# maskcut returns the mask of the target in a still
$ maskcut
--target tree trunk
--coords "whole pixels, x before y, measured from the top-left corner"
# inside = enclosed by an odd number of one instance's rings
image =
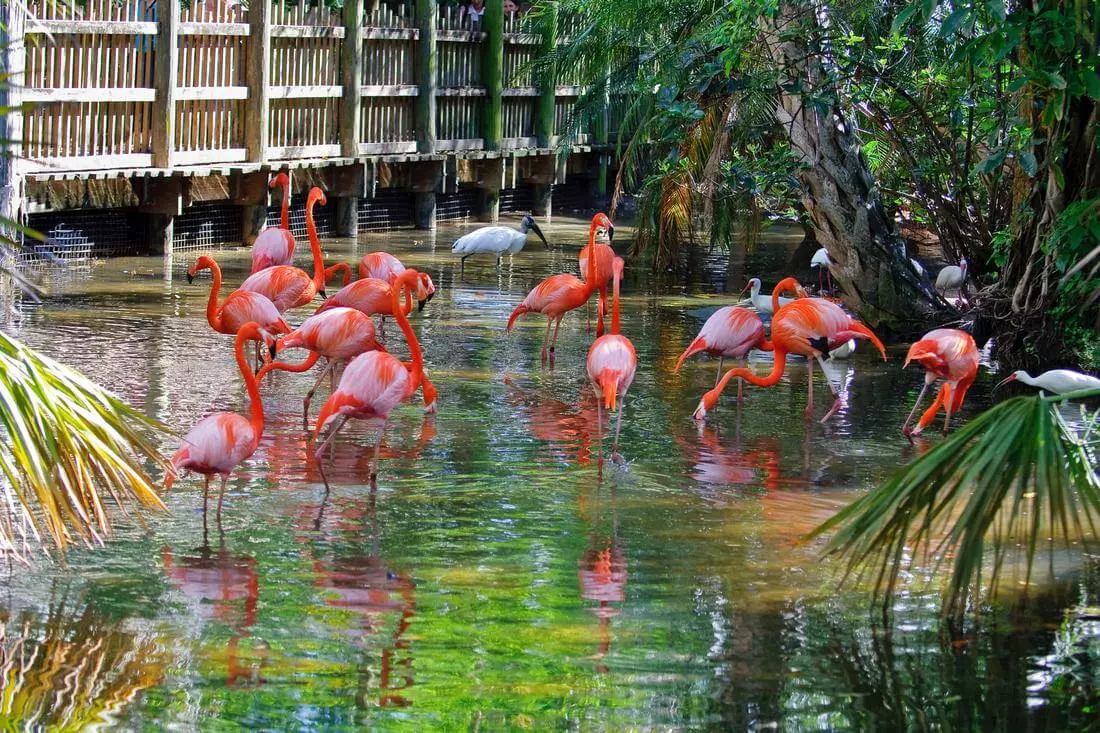
[[[806,166],[801,172],[802,199],[817,240],[830,253],[832,277],[842,291],[842,301],[868,325],[882,333],[901,338],[915,338],[932,326],[957,317],[957,312],[937,295],[926,278],[920,278],[909,263],[903,241],[887,215],[849,119],[837,106],[829,110],[821,102],[811,98],[830,85],[821,55],[810,51],[799,41],[809,34],[789,32],[799,24],[822,22],[804,5],[785,3],[779,21],[786,26],[783,33],[775,27],[766,30],[768,49],[777,68],[786,69],[790,78],[781,81],[787,91],[781,92],[775,116]]]

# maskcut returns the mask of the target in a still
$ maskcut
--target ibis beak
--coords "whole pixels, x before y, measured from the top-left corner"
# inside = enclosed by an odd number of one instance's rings
[[[539,227],[537,223],[532,222],[530,229],[543,241],[545,248],[549,249],[549,244],[546,238]]]
[[[1010,382],[1016,380],[1016,375],[1012,374],[994,386],[993,391]]]

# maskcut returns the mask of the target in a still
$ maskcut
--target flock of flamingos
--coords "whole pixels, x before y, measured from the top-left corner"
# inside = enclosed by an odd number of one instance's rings
[[[306,200],[306,226],[313,259],[313,276],[293,265],[295,242],[289,230],[289,179],[280,172],[269,185],[284,188],[280,226],[263,230],[253,246],[251,275],[219,303],[222,276],[216,261],[204,255],[188,271],[189,283],[199,271],[210,269],[213,277],[206,317],[214,331],[235,336],[235,357],[250,398],[250,415],[217,411],[194,425],[173,457],[164,485],[169,488],[181,470],[204,474],[204,511],[212,475],[222,475],[218,504],[219,517],[229,474],[256,450],[265,425],[259,385],[271,370],[306,372],[323,356],[328,362],[304,398],[303,423],[308,428],[311,397],[327,375],[334,387],[320,410],[313,430],[316,458],[321,459],[350,418],[380,420],[370,471],[370,484],[375,485],[379,449],[390,412],[421,389],[426,411],[434,412],[438,393],[425,373],[420,344],[408,320],[414,296],[421,310],[436,290],[429,275],[405,267],[391,253],[367,253],[358,264],[358,279],[351,283],[351,268],[342,262],[326,270],[313,217],[314,205],[326,202],[324,193],[314,186]],[[788,354],[807,358],[810,371],[807,415],[813,408],[813,363],[818,361],[836,401],[821,421],[825,422],[842,406],[842,399],[824,369],[824,360],[856,339],[870,340],[886,360],[886,349],[876,335],[831,300],[809,296],[794,278],[785,278],[768,297],[759,295],[760,280],[750,281],[755,311],[738,306],[726,306],[713,313],[676,363],[677,372],[688,357],[701,351],[719,358],[718,375],[726,358],[743,360],[752,349],[774,352],[772,372],[761,377],[744,366],[728,370],[700,400],[694,418],[703,420],[732,379],[738,379],[739,400],[743,382],[762,387],[774,386],[783,376]],[[525,313],[542,313],[547,319],[541,359],[553,361],[558,330],[566,313],[588,305],[594,293],[598,294],[596,336],[587,354],[587,374],[598,399],[598,445],[602,446],[603,410],[618,410],[611,460],[621,464],[618,448],[624,398],[636,375],[637,357],[632,341],[620,333],[619,293],[624,261],[610,247],[615,227],[601,212],[591,220],[588,243],[579,254],[580,278],[572,274],[554,274],[537,285],[510,314],[507,330]],[[977,374],[980,355],[972,337],[964,331],[944,328],[931,331],[910,347],[904,366],[915,360],[926,369],[925,384],[902,428],[906,437],[920,433],[943,408],[945,433]],[[519,232],[503,227],[482,228],[458,240],[452,250],[466,258],[472,254],[518,252],[529,228],[543,236],[529,216]],[[1019,371],[1009,377],[1059,392],[1100,386],[1100,379],[1057,369],[1034,379]],[[294,330],[284,319],[283,312],[310,304],[319,293],[324,299],[326,280],[342,273],[344,287],[323,301],[317,311]],[[399,361],[381,342],[386,317],[392,317],[405,337],[411,361]],[[909,425],[928,388],[938,380],[943,380],[935,399],[912,430]],[[308,357],[298,364],[276,360],[284,350],[307,349]],[[605,330],[608,282],[612,284],[610,327]],[[1066,385],[1038,384],[1047,376],[1069,380]],[[757,311],[771,314],[770,337]],[[254,366],[247,362],[245,348],[254,341]],[[792,290],[795,299],[779,297]],[[380,317],[377,330],[371,316]]]

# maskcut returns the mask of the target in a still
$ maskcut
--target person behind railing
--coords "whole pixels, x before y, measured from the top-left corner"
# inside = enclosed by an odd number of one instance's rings
[[[470,22],[470,30],[474,32],[480,31],[482,18],[485,11],[485,0],[470,0],[461,3],[459,21],[461,26],[464,18],[468,17]]]

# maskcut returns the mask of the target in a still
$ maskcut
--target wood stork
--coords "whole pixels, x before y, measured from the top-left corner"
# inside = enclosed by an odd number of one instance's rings
[[[452,246],[453,253],[462,255],[460,263],[463,268],[465,259],[474,254],[489,253],[496,255],[498,268],[500,266],[502,255],[506,252],[512,255],[521,251],[524,247],[529,231],[533,231],[543,242],[547,249],[549,244],[532,216],[527,214],[522,220],[518,230],[510,227],[500,226],[482,227],[459,238]]]
[[[819,292],[824,289],[822,281],[822,269],[826,275],[829,286],[829,290],[833,291],[833,285],[831,275],[830,267],[832,263],[827,251],[823,246],[815,252],[811,259],[811,269],[817,269],[819,281]]]
[[[960,261],[959,266],[949,265],[940,270],[937,276],[935,284],[936,290],[946,297],[947,292],[953,289],[957,290],[961,300],[966,300],[965,285],[968,265],[965,258]]]
[[[1036,377],[1032,377],[1025,371],[1021,370],[1015,371],[997,385],[999,387],[1011,381],[1017,381],[1056,394],[1065,394],[1077,391],[1093,389],[1100,389],[1100,378],[1090,375],[1066,369],[1053,369],[1045,372]]]

